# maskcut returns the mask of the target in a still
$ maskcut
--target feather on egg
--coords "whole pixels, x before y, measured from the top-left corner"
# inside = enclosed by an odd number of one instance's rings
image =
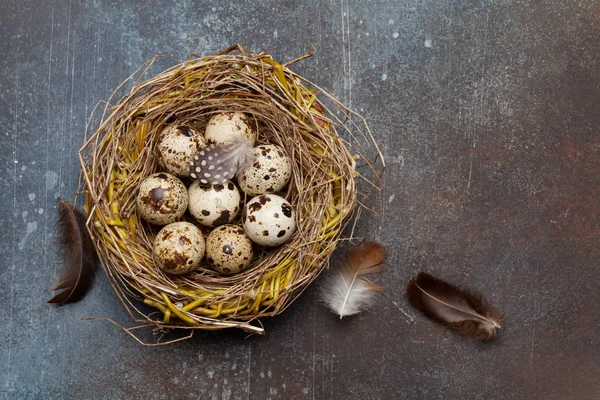
[[[190,177],[197,180],[204,185],[210,185],[222,184],[238,175],[246,168],[253,164],[254,158],[254,154],[251,142],[244,137],[237,137],[224,144],[211,144],[197,153],[191,162]]]

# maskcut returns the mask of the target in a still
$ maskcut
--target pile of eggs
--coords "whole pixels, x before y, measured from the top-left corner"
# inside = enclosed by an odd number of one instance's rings
[[[156,148],[158,163],[163,171],[148,176],[140,185],[136,204],[139,215],[150,224],[163,226],[154,239],[153,254],[155,265],[163,271],[171,274],[182,275],[198,269],[204,257],[210,269],[224,275],[231,275],[247,269],[252,262],[256,246],[273,247],[281,245],[291,237],[296,227],[293,208],[285,198],[274,193],[282,191],[290,181],[292,170],[291,160],[280,146],[269,144],[262,144],[253,148],[254,162],[237,175],[237,182],[229,180],[223,183],[211,184],[202,179],[193,180],[186,188],[187,177],[197,178],[191,168],[195,156],[209,145],[220,145],[242,136],[254,146],[258,133],[251,127],[245,114],[237,112],[216,114],[209,121],[203,135],[192,127],[183,125],[172,125],[165,128],[161,134]],[[181,221],[187,211],[195,223]],[[242,220],[239,225],[234,223],[242,210]],[[206,237],[199,225],[211,230]],[[242,202],[246,197],[251,198],[246,203]]]

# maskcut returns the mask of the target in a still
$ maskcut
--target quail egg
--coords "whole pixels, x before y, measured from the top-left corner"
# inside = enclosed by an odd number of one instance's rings
[[[250,127],[248,119],[243,113],[237,112],[228,112],[215,115],[209,121],[206,127],[204,138],[217,144],[223,144],[228,142],[233,138],[237,136],[243,135],[251,144],[253,146],[256,140],[257,134],[255,130]]]
[[[234,274],[243,271],[248,267],[252,260],[253,254],[252,243],[245,233],[241,226],[233,225],[223,225],[213,230],[207,237],[206,242],[207,261],[211,268],[223,274]]]
[[[296,227],[293,208],[287,200],[279,196],[271,194],[265,194],[251,199],[247,204],[245,208],[245,216],[243,222],[244,229],[249,238],[254,242],[260,245],[270,247],[280,245],[289,239],[294,232]]]
[[[201,224],[208,227],[214,227],[229,223],[237,216],[240,210],[240,193],[234,183],[228,181],[223,184],[219,184],[208,186],[201,186],[199,182],[195,181],[188,189],[190,214]]]
[[[254,148],[254,152],[255,160],[252,166],[243,170],[238,179],[238,183],[241,189],[247,194],[251,196],[255,196],[261,194],[277,192],[284,188],[291,178],[292,170],[292,166],[290,158],[286,155],[281,147],[269,144],[270,145],[260,145]]]
[[[185,125],[173,126],[166,127],[161,134],[160,140],[157,146],[158,156],[158,164],[169,173],[179,176],[187,176],[190,171],[190,163],[193,159],[194,155],[206,146],[206,141],[202,135],[191,127]]]
[[[136,202],[138,212],[142,218],[151,223],[157,225],[166,225],[179,219],[184,214],[188,204],[188,198],[186,189],[182,182],[174,176],[164,172],[160,172],[149,176],[141,183]]]
[[[188,273],[197,268],[200,264],[205,252],[205,241],[200,229],[194,225],[188,222],[176,222],[163,227],[159,232],[155,238],[153,248],[153,257],[156,265],[165,272],[172,274],[180,275]]]

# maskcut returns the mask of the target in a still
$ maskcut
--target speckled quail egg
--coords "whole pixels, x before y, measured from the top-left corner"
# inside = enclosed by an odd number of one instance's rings
[[[172,175],[164,172],[161,172],[150,175],[141,183],[136,203],[138,212],[141,217],[152,224],[159,225],[166,225],[177,220],[184,214],[188,204],[188,198],[186,189],[184,185],[179,179]]]
[[[252,243],[245,233],[241,226],[234,225],[224,225],[213,230],[208,236],[206,240],[206,245],[207,261],[211,268],[223,274],[234,274],[243,271],[248,267],[252,260],[253,254]]]
[[[237,112],[228,112],[215,115],[209,121],[206,127],[204,138],[217,144],[223,144],[228,142],[234,137],[242,135],[248,139],[253,147],[256,140],[257,134],[255,130],[251,128],[247,117],[243,113]]]
[[[265,194],[251,199],[247,204],[245,208],[245,216],[243,222],[244,229],[249,238],[254,242],[260,245],[270,247],[280,245],[289,239],[294,232],[296,227],[293,208],[287,200],[279,196],[271,194]]]
[[[161,134],[157,147],[159,165],[169,173],[179,176],[187,176],[190,171],[190,164],[195,154],[206,146],[206,141],[202,135],[192,128],[186,125],[172,125],[165,128]]]
[[[156,265],[165,272],[172,274],[180,275],[188,273],[197,268],[200,264],[205,252],[205,241],[200,229],[194,225],[188,222],[176,222],[163,227],[159,232],[155,238],[153,248],[153,257]]]
[[[221,184],[206,186],[202,186],[197,180],[188,188],[190,214],[201,224],[208,227],[214,227],[229,223],[237,216],[240,210],[240,194],[235,184],[230,181]]]
[[[251,167],[245,169],[240,175],[238,179],[238,183],[241,189],[247,194],[252,196],[279,191],[284,188],[291,178],[292,170],[292,166],[290,158],[286,155],[281,147],[270,144],[268,145],[260,145],[254,148],[255,161]]]

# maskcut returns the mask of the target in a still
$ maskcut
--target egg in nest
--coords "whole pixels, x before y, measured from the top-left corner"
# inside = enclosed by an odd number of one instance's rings
[[[153,258],[157,266],[164,271],[171,274],[180,275],[188,273],[198,268],[205,252],[205,241],[200,229],[194,225],[188,222],[176,222],[163,227],[159,232],[155,238],[153,246]]]
[[[251,127],[247,117],[245,114],[238,112],[227,112],[214,115],[207,124],[204,136],[206,140],[210,141],[217,144],[224,144],[239,136],[245,137],[251,144],[253,146],[257,137],[257,132]]]
[[[290,203],[282,197],[271,194],[265,194],[251,199],[247,204],[244,211],[245,215],[243,221],[243,226],[246,233],[251,240],[260,245],[269,247],[281,245],[291,237],[296,228],[295,217],[293,209]]]
[[[206,240],[206,249],[207,261],[210,267],[216,271],[223,274],[233,274],[238,273],[246,269],[251,263],[253,256],[252,242],[245,233],[241,226],[233,225],[223,225],[213,230],[208,236]]]
[[[219,184],[207,186],[201,185],[198,181],[194,181],[188,189],[188,193],[189,211],[193,218],[203,225],[209,227],[216,227],[231,222],[238,214],[240,210],[240,195],[239,191],[233,182],[227,181],[223,184]]]
[[[141,217],[150,223],[157,225],[166,225],[175,221],[182,217],[188,206],[188,198],[187,191],[183,183],[173,175],[163,172],[150,175],[140,184],[139,191],[136,202],[138,213]]]
[[[194,155],[206,147],[206,140],[199,132],[187,125],[170,125],[164,129],[160,136],[160,139],[157,145],[158,161],[159,166],[168,172],[177,176],[188,176],[190,172],[190,163],[193,159]]]
[[[285,154],[283,149],[276,145],[268,144],[270,145],[259,145],[254,148],[254,162],[251,166],[243,170],[239,177],[238,182],[241,189],[248,195],[253,196],[268,193],[278,192],[284,188],[290,180],[292,173],[292,164],[290,158]]]

